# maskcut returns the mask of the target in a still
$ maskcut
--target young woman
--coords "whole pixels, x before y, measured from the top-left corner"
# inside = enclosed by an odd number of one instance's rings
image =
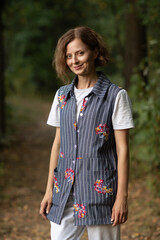
[[[51,240],[79,240],[83,234],[84,230],[87,228],[89,240],[120,240],[120,224],[124,223],[127,219],[128,175],[129,156],[128,141],[129,129],[133,127],[132,113],[128,96],[126,91],[112,83],[108,79],[102,72],[97,72],[96,68],[109,62],[108,51],[101,36],[91,29],[83,26],[68,31],[59,39],[55,53],[54,61],[57,73],[60,78],[66,79],[68,75],[68,70],[74,73],[75,77],[72,83],[61,87],[56,93],[49,116],[47,123],[52,126],[56,127],[56,133],[51,152],[49,173],[47,186],[45,195],[41,203],[40,213],[45,219],[48,218],[51,223]]]

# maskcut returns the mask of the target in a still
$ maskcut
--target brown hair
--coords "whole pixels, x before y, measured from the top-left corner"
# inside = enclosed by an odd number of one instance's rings
[[[93,51],[96,47],[99,51],[98,57],[95,60],[95,67],[102,66],[108,63],[109,59],[109,54],[108,49],[104,42],[103,38],[93,30],[90,28],[85,26],[81,26],[73,29],[68,30],[66,33],[59,38],[55,52],[53,62],[53,67],[55,64],[55,67],[58,77],[64,80],[68,79],[68,71],[69,69],[66,63],[66,48],[68,44],[76,38],[77,38],[81,39],[83,43],[84,43]]]

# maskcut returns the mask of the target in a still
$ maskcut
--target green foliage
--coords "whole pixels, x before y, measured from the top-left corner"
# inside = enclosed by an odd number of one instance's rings
[[[60,0],[26,0],[9,0],[6,5],[5,12],[3,17],[5,25],[5,41],[6,63],[6,86],[8,94],[14,93],[32,93],[37,92],[50,94],[55,92],[62,83],[57,77],[52,65],[52,59],[58,38],[68,29],[80,25],[87,25],[93,28],[104,37],[110,48],[112,61],[107,67],[102,69],[117,85],[124,86],[124,79],[123,75],[124,67],[124,56],[126,44],[125,39],[126,19],[127,13],[130,7],[130,1],[120,0],[83,0],[79,1],[73,0],[68,0],[64,1]],[[142,22],[147,28],[148,54],[147,58],[142,60],[140,64],[137,68],[132,78],[129,94],[133,103],[133,107],[135,119],[135,129],[131,131],[131,149],[134,168],[141,166],[147,172],[160,167],[159,149],[160,143],[159,137],[160,129],[160,89],[159,85],[160,69],[160,57],[159,53],[160,43],[160,20],[159,16],[160,8],[160,0],[147,1],[143,0],[137,0],[137,12]],[[148,75],[148,84],[146,85],[143,80],[138,74],[138,70],[144,70],[144,75]]]
[[[160,90],[157,86],[159,76],[155,72],[152,74],[150,74],[150,81],[148,85],[144,91],[144,85],[141,78],[135,74],[132,79],[133,86],[130,90],[130,94],[133,101],[133,106],[135,118],[135,124],[136,128],[132,132],[132,154],[134,159],[138,161],[145,171],[157,170],[160,166],[160,160],[159,156],[160,152],[159,150],[160,142],[159,136],[160,132],[160,107],[159,103],[160,95]]]
[[[58,38],[68,29],[80,25],[87,25],[94,28],[96,30],[103,36],[108,44],[113,50],[112,54],[113,60],[110,66],[110,68],[106,70],[111,74],[116,71],[122,70],[122,63],[123,41],[124,35],[122,30],[123,28],[123,9],[117,1],[113,2],[100,0],[99,1],[83,0],[79,1],[69,0],[64,1],[60,0],[34,1],[30,0],[26,1],[18,0],[19,1],[12,0],[7,2],[4,18],[5,26],[6,60],[6,76],[9,89],[16,92],[31,91],[37,90],[43,92],[55,91],[62,83],[61,81],[57,79],[55,71],[52,68],[52,59]],[[122,24],[118,25],[120,20]],[[106,21],[108,26],[106,28]],[[119,43],[117,46],[117,39]]]
[[[81,24],[84,24],[85,17],[82,9],[82,5],[85,4],[85,0],[80,2],[72,0],[63,1],[34,1],[30,0],[26,1],[12,1],[6,6],[6,12],[4,15],[4,20],[6,27],[5,33],[7,58],[7,68],[6,75],[9,83],[16,91],[23,90],[22,86],[27,86],[27,81],[29,85],[28,91],[32,86],[32,88],[42,92],[46,92],[56,90],[62,82],[56,80],[56,74],[51,65],[55,47],[58,39],[60,35],[70,28],[80,24],[79,17],[81,20]],[[16,84],[12,84],[13,78],[17,77]],[[65,21],[63,20],[65,15]]]

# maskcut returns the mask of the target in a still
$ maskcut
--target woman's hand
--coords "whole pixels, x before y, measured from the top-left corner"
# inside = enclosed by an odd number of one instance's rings
[[[111,221],[113,222],[112,226],[116,226],[117,224],[121,224],[125,222],[126,222],[128,215],[128,204],[127,197],[119,197],[117,196],[116,200],[112,209],[112,216]]]
[[[52,205],[52,191],[48,191],[50,192],[47,192],[44,196],[43,200],[42,200],[40,208],[40,212],[41,216],[45,219],[47,219],[46,214],[46,213],[48,214]]]

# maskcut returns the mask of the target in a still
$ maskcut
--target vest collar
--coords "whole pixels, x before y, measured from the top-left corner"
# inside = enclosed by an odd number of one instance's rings
[[[97,74],[99,75],[99,78],[93,88],[89,95],[91,95],[93,93],[99,97],[99,98],[103,98],[106,93],[107,90],[111,84],[111,83],[104,74],[103,72],[99,72],[98,70]],[[69,87],[67,95],[67,99],[72,96],[74,95],[74,86],[77,82],[78,81],[78,77],[76,75],[72,82],[69,86]]]
[[[92,92],[100,98],[103,98],[106,93],[107,90],[111,84],[111,83],[104,74],[103,72],[97,72],[99,76],[99,78],[92,90],[91,92]]]

